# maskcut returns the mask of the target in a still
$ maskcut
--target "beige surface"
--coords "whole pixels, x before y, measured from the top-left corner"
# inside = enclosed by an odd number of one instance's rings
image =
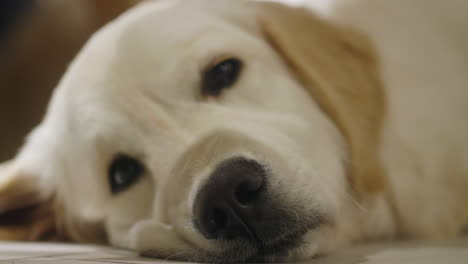
[[[406,242],[389,244],[382,243],[378,244],[361,245],[351,249],[342,251],[334,255],[315,259],[307,262],[317,264],[421,264],[468,264],[468,237],[458,240],[441,242],[423,243]],[[128,251],[105,247],[80,245],[63,244],[27,243],[0,243],[0,264],[40,264],[44,263],[53,264],[87,264],[122,263],[135,264],[158,263],[167,263],[167,261],[139,257],[136,253]]]
[[[361,245],[347,250],[344,250],[336,254],[317,260],[317,262],[309,262],[316,264],[406,264],[468,264],[468,237],[450,241],[426,242],[408,242],[378,243]]]

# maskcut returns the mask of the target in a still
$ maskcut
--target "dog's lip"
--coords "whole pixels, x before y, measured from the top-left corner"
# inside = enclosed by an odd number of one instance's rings
[[[292,234],[290,235],[286,238],[273,243],[264,244],[259,247],[258,246],[259,255],[267,255],[280,252],[291,249],[296,247],[301,243],[300,238],[305,234],[303,233],[298,233],[296,234]]]
[[[310,230],[314,230],[327,223],[327,217],[321,216],[317,217],[316,221],[310,223],[310,224],[292,231],[284,235],[280,238],[274,241],[268,242],[264,242],[257,246],[257,252],[253,255],[245,260],[245,262],[257,262],[261,261],[267,257],[269,258],[273,257],[285,257],[292,250],[301,246],[304,242],[303,238]]]
[[[324,214],[317,214],[314,218],[314,220],[304,225],[293,227],[286,233],[272,240],[266,241],[257,238],[238,241],[233,243],[221,240],[218,241],[227,243],[228,247],[218,253],[205,255],[207,258],[203,258],[203,262],[213,262],[212,260],[217,260],[214,262],[226,263],[242,263],[265,262],[279,262],[286,260],[291,251],[304,245],[305,241],[304,238],[307,233],[312,230],[315,230],[328,223],[329,218]],[[239,248],[246,254],[240,254]]]
[[[239,241],[233,244],[230,243],[229,249],[222,250],[216,253],[197,249],[199,250],[188,251],[177,254],[168,254],[163,251],[156,250],[156,249],[147,251],[142,253],[143,256],[161,258],[174,261],[192,261],[206,263],[238,263],[271,262],[280,262],[286,260],[290,251],[302,246],[304,236],[311,230],[307,227],[303,227],[287,233],[274,241],[264,241],[260,243],[249,240]],[[314,225],[314,229],[319,226]]]
[[[280,255],[285,253],[292,249],[298,247],[303,241],[302,239],[309,229],[304,229],[295,231],[285,235],[282,238],[272,242],[264,242],[257,247],[258,252],[257,253],[258,257],[259,256]]]
[[[243,243],[246,248],[245,250],[250,252],[249,254],[242,256],[236,257],[229,259],[229,263],[237,262],[241,263],[245,262],[249,263],[254,262],[271,262],[272,259],[276,259],[281,260],[288,256],[288,253],[292,250],[301,246],[303,242],[303,238],[310,229],[306,228],[303,228],[289,232],[274,241],[250,241],[238,242]],[[228,255],[233,256],[232,252],[226,251],[220,255]]]
[[[210,241],[220,246],[215,250],[205,247],[201,248],[199,243],[190,243],[193,249],[182,252],[169,254],[167,252],[161,251],[156,248],[143,253],[144,256],[160,258],[177,261],[191,261],[209,263],[209,262],[224,263],[280,262],[286,260],[292,251],[303,246],[308,242],[303,239],[309,231],[316,230],[323,226],[331,223],[329,215],[322,211],[316,210],[304,218],[308,221],[300,221],[293,224],[288,230],[277,237],[269,240],[264,240],[258,237],[243,240],[229,241],[222,239],[215,239]],[[184,233],[181,232],[182,238]]]

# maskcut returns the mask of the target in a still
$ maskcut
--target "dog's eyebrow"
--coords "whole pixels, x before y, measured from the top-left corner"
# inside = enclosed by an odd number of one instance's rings
[[[153,128],[154,128],[153,124],[156,124],[158,130],[162,130],[175,141],[185,144],[188,143],[191,137],[183,132],[183,129],[177,124],[173,118],[169,118],[168,112],[176,108],[161,97],[142,89],[129,96],[121,96],[120,103],[122,109],[129,118],[135,122],[138,123],[140,128],[146,128],[150,134],[154,132]]]
[[[160,96],[159,96],[155,93],[150,92],[148,89],[141,89],[140,92],[142,95],[144,99],[148,99],[154,103],[158,105],[160,105],[164,108],[169,110],[174,109],[174,106],[172,105],[166,100]]]

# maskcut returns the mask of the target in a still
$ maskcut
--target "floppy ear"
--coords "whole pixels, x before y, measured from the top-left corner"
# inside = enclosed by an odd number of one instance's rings
[[[13,162],[7,162],[0,165],[0,240],[26,240],[30,241],[37,240],[57,240],[59,236],[58,237],[56,218],[54,211],[55,206],[52,198],[46,197],[40,192],[39,177],[24,172]]]
[[[348,169],[349,179],[354,190],[360,195],[376,193],[384,188],[386,178],[379,159],[378,152],[381,130],[385,113],[385,100],[383,88],[378,72],[378,64],[371,44],[365,36],[351,30],[337,26],[322,20],[303,8],[294,8],[272,3],[264,3],[259,5],[259,19],[266,38],[290,67],[298,79],[325,113],[334,121],[348,143],[349,159]]]

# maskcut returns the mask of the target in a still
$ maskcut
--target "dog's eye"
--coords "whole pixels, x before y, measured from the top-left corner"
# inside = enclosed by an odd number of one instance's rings
[[[141,177],[144,172],[144,167],[140,162],[133,158],[126,155],[118,155],[112,162],[109,168],[108,174],[110,187],[113,194],[117,194],[127,189],[137,181]]]
[[[230,58],[222,61],[216,64],[205,71],[203,76],[202,87],[202,94],[205,96],[219,96],[224,89],[228,88],[234,84],[238,78],[241,71],[242,66],[242,62],[238,59],[234,58]]]

